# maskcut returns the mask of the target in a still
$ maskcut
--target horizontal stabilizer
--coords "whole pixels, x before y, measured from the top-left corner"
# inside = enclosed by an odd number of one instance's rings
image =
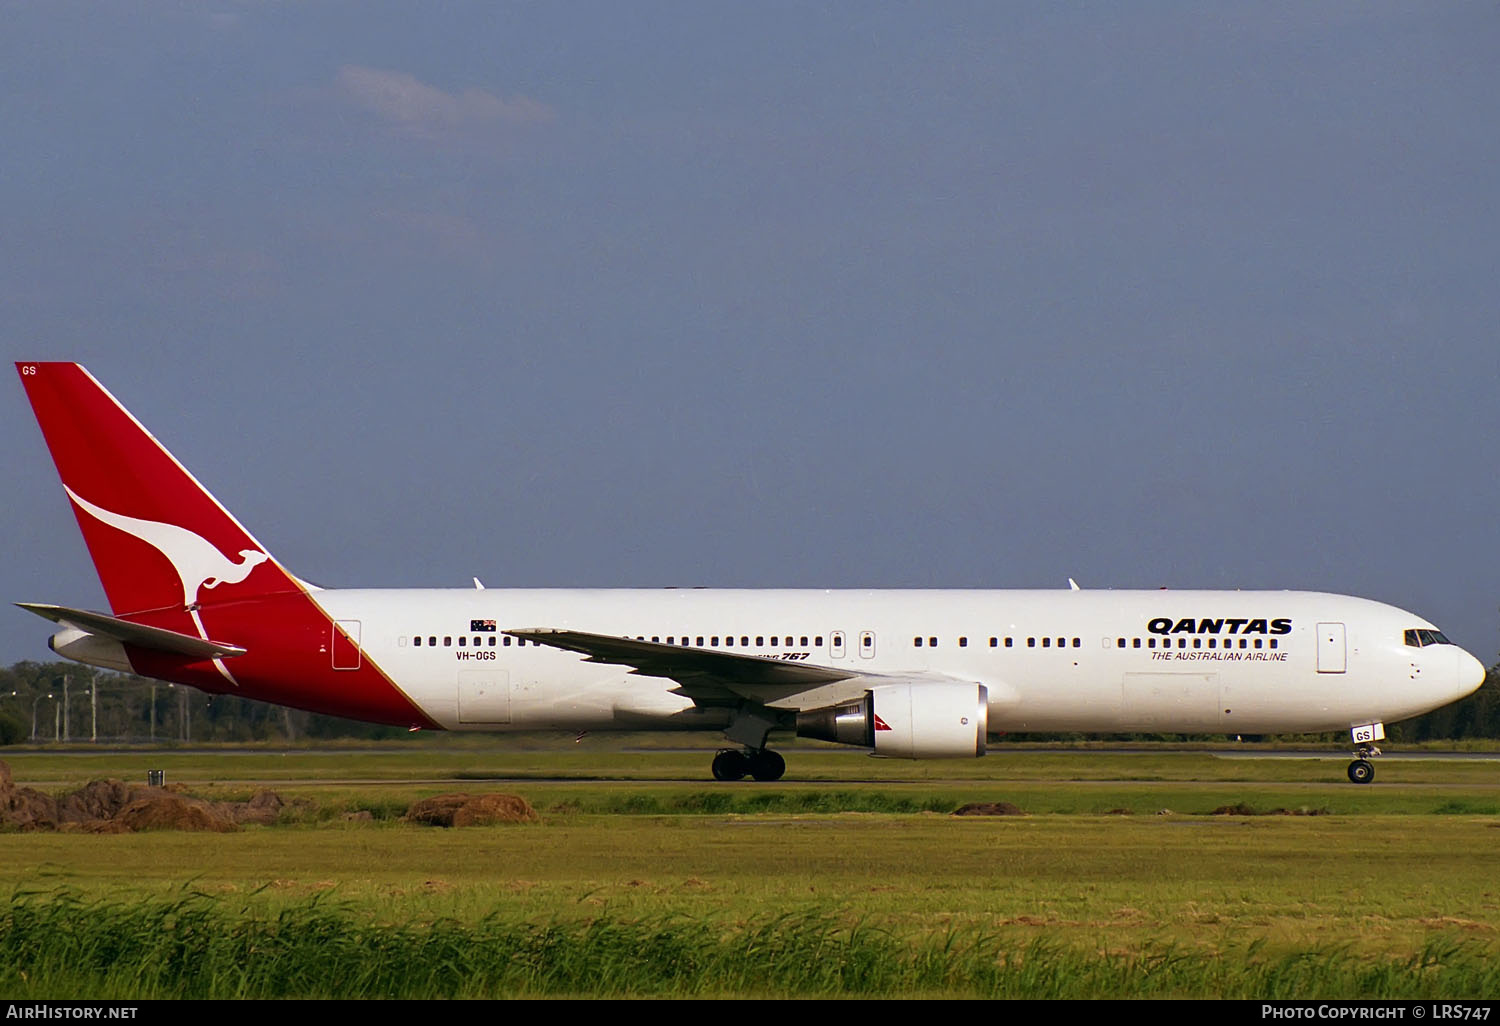
[[[20,607],[45,619],[140,648],[201,659],[213,659],[243,655],[247,650],[238,646],[135,623],[101,613],[46,604],[16,603]]]

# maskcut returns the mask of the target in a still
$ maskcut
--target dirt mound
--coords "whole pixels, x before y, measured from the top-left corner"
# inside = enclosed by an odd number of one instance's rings
[[[1013,804],[1006,802],[978,802],[966,804],[955,810],[953,816],[1016,816],[1027,815],[1024,811]]]
[[[1259,810],[1245,803],[1221,806],[1213,810],[1209,815],[1253,816],[1267,815],[1310,816],[1327,815],[1331,813],[1325,808],[1301,807],[1294,809],[1290,809],[1282,807],[1265,811]]]
[[[145,792],[145,788],[132,788],[117,780],[101,780],[90,782],[82,788],[59,799],[59,814],[63,822],[82,823],[94,820],[112,819],[134,799],[139,796],[136,792]]]
[[[247,803],[217,803],[219,809],[231,818],[233,822],[240,824],[251,823],[263,825],[272,825],[277,821],[286,803],[273,791],[263,790],[258,792]]]
[[[26,831],[56,828],[59,822],[58,801],[31,788],[20,788],[14,784],[9,765],[0,760],[0,826]]]
[[[285,802],[272,791],[260,791],[249,802],[210,802],[181,793],[181,787],[168,789],[132,786],[117,780],[97,780],[57,798],[14,784],[9,766],[0,760],[0,828],[27,830],[77,829],[86,832],[112,833],[145,830],[232,831],[247,823],[270,825],[278,820]]]
[[[498,793],[478,795],[459,793],[434,796],[414,803],[407,811],[404,821],[444,827],[453,827],[537,821],[538,816],[526,800],[518,796]]]
[[[148,792],[132,801],[110,820],[111,825],[122,832],[132,832],[148,830],[168,830],[218,832],[230,832],[239,829],[233,817],[212,803],[156,789],[142,789]]]

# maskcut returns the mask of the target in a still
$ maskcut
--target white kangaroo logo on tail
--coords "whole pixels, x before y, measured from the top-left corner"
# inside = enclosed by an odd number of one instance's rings
[[[243,581],[255,567],[269,559],[268,553],[252,549],[239,550],[241,561],[236,563],[199,535],[180,526],[129,517],[106,510],[90,503],[65,486],[72,500],[101,522],[133,536],[157,549],[171,562],[181,581],[184,607],[192,608],[196,603],[200,588],[214,588],[221,584],[235,584]]]

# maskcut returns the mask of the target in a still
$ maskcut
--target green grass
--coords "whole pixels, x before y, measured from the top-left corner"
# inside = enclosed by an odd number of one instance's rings
[[[582,752],[569,747],[511,752],[435,749],[286,754],[138,753],[82,758],[42,752],[9,759],[19,784],[52,778],[54,790],[100,776],[135,778],[152,766],[206,798],[245,798],[267,781],[291,803],[286,824],[225,835],[0,834],[0,892],[13,894],[0,927],[0,987],[13,996],[189,996],[815,995],[1484,997],[1496,993],[1500,948],[1500,894],[1493,853],[1500,838],[1500,767],[1488,763],[1388,762],[1368,788],[1343,782],[1341,761],[1224,759],[1201,753],[1113,755],[1091,752],[1018,753],[962,764],[892,763],[809,749],[789,759],[802,776],[773,785],[703,781],[704,752]],[[539,824],[442,831],[397,822],[411,799],[448,790],[504,790],[525,795],[543,814]],[[946,814],[965,801],[1013,801],[1030,815],[972,820]],[[1216,807],[1242,803],[1258,810],[1317,808],[1328,815],[1208,815]],[[342,813],[370,809],[375,822],[344,822]],[[474,772],[506,781],[455,779]]]
[[[491,914],[515,921],[583,919],[604,914],[630,919],[675,916],[728,928],[767,912],[833,915],[902,932],[952,928],[1003,929],[1075,949],[1129,949],[1164,940],[1198,949],[1220,946],[1226,936],[1260,939],[1277,952],[1343,946],[1358,954],[1408,954],[1440,934],[1494,942],[1500,925],[1500,886],[1492,881],[1495,820],[1481,817],[1238,817],[1074,816],[967,820],[941,815],[845,814],[793,816],[622,816],[578,814],[534,825],[448,831],[387,823],[255,828],[231,835],[156,833],[135,835],[15,834],[0,836],[0,886],[75,893],[95,901],[160,901],[185,885],[271,915],[320,894],[399,921],[450,919],[471,924]]]
[[[708,782],[712,745],[696,750],[637,749],[638,737],[587,737],[577,745],[567,738],[526,735],[512,738],[442,737],[355,746],[342,744],[320,748],[135,749],[94,751],[81,744],[65,754],[50,746],[0,753],[13,767],[17,780],[39,786],[75,785],[106,774],[144,782],[147,769],[164,768],[169,779],[198,783],[385,781],[574,780],[578,782]],[[953,784],[1098,782],[1105,781],[1149,784],[1232,782],[1310,785],[1344,784],[1348,750],[1329,745],[1325,757],[1260,759],[1243,756],[1273,750],[1275,746],[1229,744],[1178,751],[1142,744],[1105,750],[1000,745],[982,759],[913,762],[870,758],[856,751],[814,742],[797,741],[778,746],[788,758],[786,785],[934,784],[946,789]],[[1466,785],[1488,787],[1500,772],[1500,763],[1477,761],[1377,760],[1379,783]]]
[[[1376,993],[1393,998],[1480,998],[1494,993],[1500,978],[1490,950],[1471,942],[1434,942],[1409,955],[1366,959],[1338,947],[1271,954],[1255,943],[1205,951],[1152,942],[1132,951],[1075,951],[1036,937],[1026,941],[978,927],[954,927],[912,936],[814,913],[755,917],[728,929],[670,916],[628,920],[602,916],[576,922],[518,922],[491,915],[477,922],[371,922],[358,911],[310,900],[265,917],[225,907],[224,901],[192,893],[172,900],[137,903],[86,902],[68,893],[45,895],[20,893],[0,917],[0,934],[11,957],[0,969],[0,986],[14,999],[90,995],[101,998],[458,998],[589,994],[593,996],[841,996],[938,995],[993,998],[1162,997],[1360,998]]]

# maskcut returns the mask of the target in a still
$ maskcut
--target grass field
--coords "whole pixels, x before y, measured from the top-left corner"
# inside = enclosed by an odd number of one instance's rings
[[[104,776],[140,781],[151,767],[203,797],[242,797],[268,785],[292,803],[284,824],[228,834],[0,834],[0,882],[12,895],[0,939],[0,987],[13,996],[499,996],[520,994],[1390,997],[1491,997],[1500,992],[1500,858],[1500,763],[1385,760],[1373,787],[1342,782],[1343,760],[1230,758],[1245,751],[1171,753],[1008,752],[967,763],[898,763],[815,749],[789,751],[789,779],[774,785],[702,781],[708,753],[504,744],[402,746],[383,751],[6,753],[17,782],[60,789]],[[410,800],[450,790],[502,790],[523,795],[543,814],[539,824],[442,831],[397,822]],[[948,814],[967,801],[1011,801],[1029,815],[971,819]],[[1317,815],[1210,815],[1219,806],[1236,805]],[[356,809],[373,812],[374,821],[344,821]]]

